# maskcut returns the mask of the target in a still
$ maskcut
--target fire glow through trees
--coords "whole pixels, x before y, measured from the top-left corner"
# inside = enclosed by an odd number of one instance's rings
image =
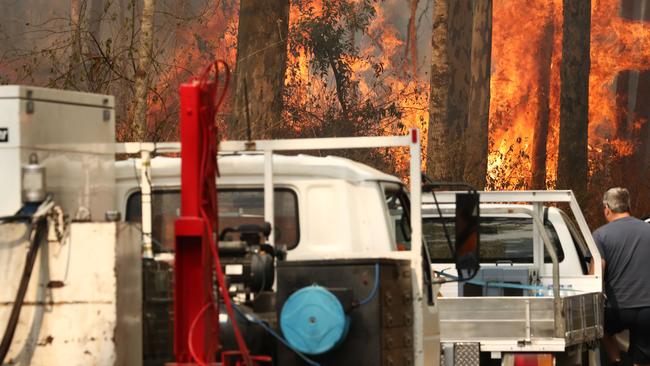
[[[489,127],[488,189],[531,189],[531,171],[536,168],[532,161],[536,126],[546,124],[546,183],[548,188],[555,187],[559,128],[560,72],[562,45],[562,0],[511,0],[493,2],[492,64]],[[428,106],[430,69],[432,0],[386,0],[373,3],[375,14],[366,32],[354,35],[359,57],[348,60],[359,102],[394,103],[399,112],[399,118],[387,119],[375,133],[392,134],[405,132],[410,127],[422,128],[425,139],[429,116]],[[635,11],[642,14],[636,19],[621,16],[621,0],[592,0],[591,65],[589,88],[589,131],[590,175],[598,170],[600,156],[606,154],[619,157],[631,156],[640,146],[639,133],[646,123],[648,115],[635,113],[634,106],[643,103],[642,95],[638,95],[632,84],[625,91],[620,87],[619,74],[631,70],[641,71],[650,69],[650,23],[642,20],[646,0],[624,0],[642,8]],[[172,64],[177,65],[159,77],[158,89],[163,97],[174,98],[174,85],[185,79],[187,70],[193,70],[217,53],[234,65],[236,52],[238,0],[222,0],[211,19],[179,33]],[[312,60],[305,52],[289,53],[285,85],[293,85],[292,93],[285,95],[285,104],[298,106],[302,114],[290,116],[286,111],[284,121],[295,136],[313,137],[316,124],[323,120],[323,106],[336,104],[335,85],[332,75],[317,75],[311,67]],[[407,155],[398,153],[391,157],[394,172],[405,172]],[[415,35],[408,34],[409,5],[415,4],[416,19]],[[290,8],[290,26],[295,25],[303,16],[296,5]],[[152,96],[150,121],[154,124],[160,109]],[[320,0],[309,2],[317,14],[322,4]],[[167,85],[170,92],[165,95],[163,85]]]
[[[533,1],[495,1],[493,17],[493,46],[492,53],[493,71],[491,81],[489,176],[499,183],[496,188],[526,188],[530,185],[532,149],[536,123],[539,118],[546,118],[549,124],[547,150],[547,183],[550,188],[554,186],[557,160],[559,117],[560,68],[562,45],[562,0],[537,0]],[[626,70],[642,71],[650,68],[650,22],[621,18],[619,0],[592,0],[591,39],[591,62],[589,86],[589,132],[590,174],[594,173],[595,161],[608,149],[617,157],[631,156],[640,143],[634,133],[620,134],[620,124],[627,124],[630,131],[639,131],[647,121],[647,116],[639,116],[625,106],[621,107],[619,101],[629,96],[616,91],[617,75]],[[631,97],[636,98],[636,90],[630,90]]]
[[[562,46],[562,0],[535,0],[531,1],[495,1],[493,11],[493,30],[488,177],[492,189],[531,189],[532,151],[535,129],[541,118],[549,125],[546,141],[546,182],[549,189],[555,187],[559,128],[560,70]],[[650,68],[650,23],[621,17],[620,0],[592,0],[591,61],[589,88],[589,132],[590,174],[595,172],[598,158],[609,148],[614,156],[623,157],[631,155],[639,146],[638,133],[620,134],[620,124],[627,124],[630,131],[639,131],[647,121],[647,116],[637,114],[620,103],[622,92],[616,88],[617,78],[621,72],[628,70],[642,71]],[[382,65],[392,72],[386,72],[384,82],[392,86],[393,97],[401,108],[407,111],[402,118],[403,127],[417,127],[425,129],[428,123],[428,65],[421,63],[429,58],[419,58],[415,74],[395,72],[408,65],[403,56],[408,53],[405,30],[397,28],[385,8],[394,6],[395,1],[375,2],[376,16],[367,35],[362,35],[358,41],[362,57],[351,65],[361,93],[367,98],[377,91],[370,87],[370,63],[362,61],[368,56],[378,57]],[[290,55],[288,69],[295,68],[300,71],[286,78],[299,77],[308,87],[303,95],[293,96],[306,99],[308,95],[321,95],[328,83],[310,73],[308,57],[302,55],[296,58]],[[430,14],[417,29],[430,29]],[[387,125],[383,133],[400,133],[399,129]],[[301,16],[292,8],[291,23]],[[419,47],[416,52],[430,54],[430,48]],[[396,163],[405,164],[404,159],[397,159]],[[636,97],[637,90],[629,90]]]
[[[556,180],[560,103],[560,71],[562,47],[562,0],[493,0],[493,6],[489,128],[488,189],[531,189],[531,172],[536,169],[533,157],[535,141],[544,141],[546,186],[553,189]],[[108,2],[105,8],[93,8],[97,13],[81,24],[85,32],[94,33],[97,39],[86,37],[78,52],[83,68],[64,67],[69,63],[71,44],[75,43],[75,21],[68,2],[50,2],[48,8],[37,12],[37,0],[24,0],[13,4],[7,10],[0,32],[0,82],[94,91],[116,95],[119,139],[129,139],[128,110],[132,97],[129,88],[134,71],[130,66],[137,41],[137,9],[123,6],[127,1]],[[611,176],[598,184],[626,185],[627,174],[631,169],[644,170],[636,181],[643,182],[650,165],[650,70],[650,0],[591,0],[591,66],[589,84],[589,170],[591,177]],[[369,134],[399,134],[411,127],[422,128],[422,138],[427,136],[431,62],[431,37],[434,0],[346,0],[356,5],[371,4],[374,13],[367,27],[350,35],[357,50],[355,57],[341,60],[351,69],[350,78],[356,105],[371,109],[385,108],[388,113],[380,115]],[[151,71],[152,91],[149,95],[148,120],[152,139],[177,140],[178,85],[215,57],[223,58],[235,67],[237,47],[239,0],[199,0],[183,1],[159,0],[157,4],[156,62]],[[311,137],[324,132],[320,125],[333,115],[328,112],[337,107],[336,84],[332,73],[318,74],[307,52],[288,50],[285,101],[282,123],[289,137]],[[289,28],[307,17],[296,4],[308,4],[317,15],[327,0],[290,0]],[[397,174],[403,173],[407,166],[405,153],[384,153],[383,167]],[[84,80],[72,74],[86,68],[93,80]],[[342,137],[349,131],[336,125],[328,133]],[[627,159],[630,165],[617,172],[609,168]],[[638,183],[637,192],[650,192],[650,186]],[[342,118],[348,125],[358,123],[358,119]],[[650,211],[650,194],[646,194],[646,208]],[[539,129],[546,125],[548,134]]]

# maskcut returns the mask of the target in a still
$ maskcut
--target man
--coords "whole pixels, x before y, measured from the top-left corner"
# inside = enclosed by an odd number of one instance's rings
[[[650,225],[630,215],[630,198],[627,188],[610,188],[604,195],[603,199],[605,219],[609,222],[594,232],[593,236],[603,259],[604,286],[606,298],[605,315],[605,334],[603,344],[610,361],[616,363],[620,362],[621,356],[614,338],[615,334],[627,329],[630,333],[630,343],[628,354],[635,365],[650,365]]]

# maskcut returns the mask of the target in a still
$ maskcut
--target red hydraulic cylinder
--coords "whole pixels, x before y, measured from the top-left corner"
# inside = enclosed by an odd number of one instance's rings
[[[216,212],[206,212],[204,185],[207,177],[214,188],[216,159],[212,148],[206,159],[213,159],[206,165],[204,152],[205,142],[214,146],[214,133],[207,137],[202,133],[201,118],[202,108],[206,108],[202,103],[201,87],[198,81],[182,84],[180,89],[181,149],[181,215],[175,223],[174,318],[174,346],[175,360],[177,364],[194,364],[190,341],[195,356],[207,363],[215,362],[218,343],[218,325],[212,301],[212,256],[210,251],[208,235],[212,232],[206,225],[205,215],[213,219]]]

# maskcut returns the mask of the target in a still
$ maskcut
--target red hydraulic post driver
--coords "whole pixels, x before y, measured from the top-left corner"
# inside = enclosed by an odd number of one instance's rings
[[[215,115],[225,95],[229,73],[227,65],[220,60],[209,66],[198,79],[194,78],[180,86],[181,151],[181,215],[175,223],[174,342],[175,361],[172,365],[204,365],[215,364],[217,351],[221,351],[218,336],[218,301],[214,300],[212,268],[216,270],[220,294],[230,319],[235,319],[232,304],[225,285],[215,241],[215,233],[217,229],[216,159],[217,145],[217,129],[215,123]],[[252,366],[252,360],[235,321],[232,322],[243,365]],[[223,91],[217,100],[217,88],[219,84],[219,65],[224,65],[226,77]],[[214,77],[209,76],[214,70]]]

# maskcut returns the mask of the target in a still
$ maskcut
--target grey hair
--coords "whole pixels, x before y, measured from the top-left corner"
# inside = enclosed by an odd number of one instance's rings
[[[629,191],[625,188],[615,187],[611,188],[604,193],[603,200],[604,205],[612,211],[616,213],[622,213],[630,211],[630,196]]]

